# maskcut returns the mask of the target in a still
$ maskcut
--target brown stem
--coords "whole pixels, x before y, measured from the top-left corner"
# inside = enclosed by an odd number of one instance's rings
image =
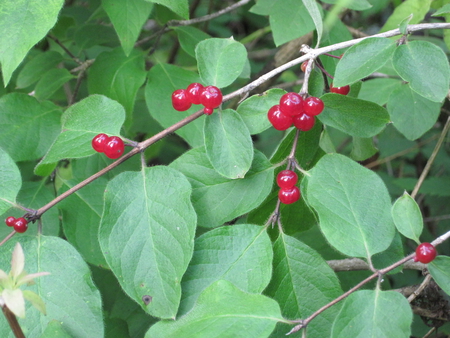
[[[82,63],[79,58],[78,58],[66,47],[65,46],[59,39],[51,35],[48,36],[48,37],[53,40],[69,55],[76,63],[81,64],[83,64]]]
[[[9,309],[6,305],[3,305],[2,308],[3,313],[8,323],[12,330],[15,337],[18,338],[25,338],[25,336],[19,324],[15,315]]]

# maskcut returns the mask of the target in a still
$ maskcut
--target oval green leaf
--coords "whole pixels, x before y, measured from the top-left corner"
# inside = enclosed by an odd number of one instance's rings
[[[442,290],[450,296],[450,257],[446,256],[437,256],[434,261],[428,264],[427,267],[433,278]]]
[[[420,244],[419,238],[422,232],[423,228],[423,220],[421,212],[419,207],[413,198],[405,191],[403,195],[396,200],[392,208],[392,216],[397,229],[402,235],[415,241]]]
[[[174,27],[175,32],[177,33],[180,45],[185,52],[191,56],[195,58],[195,50],[196,46],[200,41],[211,38],[210,35],[197,28],[190,26],[181,26],[179,27]]]
[[[15,163],[9,155],[0,147],[0,171],[2,174],[2,178],[0,181],[0,214],[2,214],[12,207],[15,204],[17,195],[21,187],[22,183],[21,175],[19,170]]]

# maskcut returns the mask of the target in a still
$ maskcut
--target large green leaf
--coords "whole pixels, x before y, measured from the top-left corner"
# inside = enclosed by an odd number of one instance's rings
[[[358,291],[350,295],[346,300],[338,315],[335,319],[333,324],[331,338],[365,337],[388,338],[394,337],[399,338],[409,338],[411,333],[412,316],[412,312],[408,302],[404,296],[398,292],[392,291],[382,291],[378,289],[374,290],[368,290]]]
[[[196,46],[200,41],[211,38],[211,36],[199,29],[191,26],[181,26],[177,27],[174,27],[174,29],[177,34],[179,41],[180,45],[186,53],[195,58],[195,50]]]
[[[9,82],[13,72],[18,66],[32,47],[43,38],[56,22],[58,14],[64,3],[64,0],[2,0],[0,3],[0,30],[2,33],[0,36],[0,61],[2,68],[3,81],[6,86]]]
[[[430,272],[433,278],[442,290],[450,296],[450,257],[446,256],[437,256],[434,261],[433,261],[427,265],[428,269]]]
[[[265,293],[271,297],[279,303],[284,317],[291,319],[305,318],[343,293],[342,292],[338,278],[320,254],[298,240],[281,233],[274,245],[274,272],[272,280]],[[334,306],[314,319],[308,326],[308,337],[315,338],[329,337],[331,329],[330,325],[339,310],[339,306]],[[283,337],[293,327],[280,323],[270,337]]]
[[[418,205],[412,197],[406,192],[402,196],[397,199],[393,205],[392,210],[392,216],[395,224],[399,232],[406,237],[414,240],[418,243],[420,243],[419,238],[422,232],[423,228],[423,222],[422,215],[420,209]]]
[[[18,168],[12,159],[7,152],[0,148],[0,170],[1,174],[0,187],[0,214],[2,214],[8,210],[11,206],[15,204],[17,195],[21,187],[22,181],[20,172]]]
[[[393,58],[393,63],[394,67],[398,73],[404,80],[408,82],[412,89],[420,95],[432,101],[439,102],[443,101],[447,94],[449,89],[450,75],[450,66],[446,55],[441,48],[428,41],[412,41],[396,48]]]
[[[127,294],[151,315],[163,318],[175,318],[181,297],[181,278],[185,271],[192,256],[196,223],[196,216],[190,201],[191,187],[186,178],[174,169],[166,167],[145,168],[140,172],[123,172],[108,183],[105,195],[105,204],[99,231],[100,246],[108,264]]]
[[[241,43],[236,41],[232,38],[226,39],[216,38],[212,38],[201,41],[196,45],[195,52],[200,76],[206,85],[213,85],[220,88],[228,86],[236,80],[242,72],[247,59],[247,52],[245,47]]]
[[[40,103],[34,98],[28,95],[19,93],[10,93],[0,98],[0,147],[7,151],[15,161],[20,161],[35,160],[43,156],[57,136],[60,129],[60,121],[61,113],[58,107],[52,103],[47,101]]]
[[[168,8],[180,16],[185,19],[189,19],[189,7],[188,0],[144,0],[146,1],[154,3],[160,4]]]
[[[213,114],[206,119],[204,128],[205,146],[207,156],[215,170],[220,174],[231,179],[243,178],[250,168],[253,158],[253,145],[249,130],[238,113],[230,108]]]
[[[201,293],[192,311],[175,321],[161,321],[152,326],[144,338],[177,338],[181,337],[200,338],[261,338],[268,337],[274,328],[277,322],[282,320],[279,305],[273,300],[262,295],[245,293],[228,281],[224,280],[219,280],[208,287]]]
[[[381,132],[389,121],[389,115],[384,108],[372,102],[358,99],[339,94],[329,93],[321,97],[325,105],[324,111],[318,117],[321,122],[325,124],[340,130],[352,136],[366,138],[374,136]]]
[[[26,301],[26,317],[20,323],[26,338],[40,338],[50,322],[56,320],[62,324],[62,329],[73,337],[82,338],[100,338],[104,337],[102,305],[100,294],[92,280],[90,269],[79,254],[68,242],[56,237],[38,236],[40,237],[22,235],[0,247],[0,269],[7,271],[9,270],[11,255],[14,246],[17,241],[21,243],[25,257],[25,269],[28,273],[49,272],[49,275],[36,278],[36,284],[25,288],[38,294],[45,303],[47,315],[44,315]],[[0,337],[14,338],[14,336],[4,317],[0,316]]]
[[[143,25],[147,19],[153,7],[153,4],[140,0],[129,0],[125,1],[117,0],[102,0],[102,6],[108,15],[120,40],[124,52],[126,56],[129,56],[140,33]]]
[[[63,58],[61,54],[55,51],[47,51],[43,53],[36,56],[30,61],[25,64],[18,74],[16,84],[18,88],[25,88],[33,84],[39,80],[46,72],[56,67],[59,63],[63,61]]]
[[[319,217],[321,230],[331,245],[341,252],[349,256],[370,258],[373,254],[384,251],[391,243],[395,233],[395,229],[390,212],[391,206],[389,194],[382,180],[372,171],[365,168],[344,156],[337,154],[327,154],[319,160],[317,164],[310,172],[311,176],[307,177],[307,201],[316,211]]]
[[[197,213],[199,226],[211,228],[218,226],[250,211],[262,203],[270,192],[274,178],[273,173],[273,169],[267,159],[262,153],[255,151],[252,167],[243,179],[228,179],[222,176],[215,171],[206,156],[205,149],[202,147],[193,149],[187,152],[174,161],[170,166],[182,172],[189,180],[193,188],[192,198],[192,202]]]
[[[272,276],[272,248],[270,239],[263,227],[249,224],[238,224],[231,226],[225,226],[210,231],[196,239],[194,254],[187,271],[182,280],[182,297],[179,314],[183,314],[192,308],[200,293],[211,284],[219,280],[228,280],[243,291],[253,293],[261,293],[266,287]]]
[[[387,38],[374,37],[362,40],[362,41],[348,49],[338,64],[335,73],[335,78],[333,81],[333,85],[337,87],[348,85],[368,76],[383,66],[393,53],[396,47],[395,42]]]
[[[399,4],[379,32],[384,32],[390,30],[398,28],[401,21],[408,17],[409,15],[413,14],[409,24],[416,24],[422,22],[425,16],[429,12],[431,0],[407,0]]]

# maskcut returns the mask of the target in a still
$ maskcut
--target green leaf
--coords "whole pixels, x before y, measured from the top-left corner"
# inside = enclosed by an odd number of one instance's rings
[[[322,0],[322,2],[330,4],[336,4],[340,5],[345,8],[356,10],[360,11],[368,9],[372,7],[371,3],[366,0]]]
[[[195,49],[195,53],[198,65],[199,74],[204,84],[216,86],[220,88],[226,87],[235,81],[243,71],[245,63],[247,59],[247,52],[245,47],[241,43],[236,41],[232,38],[227,39],[217,38],[210,38],[202,41],[198,43]]]
[[[18,74],[17,80],[16,82],[17,88],[25,88],[33,84],[39,80],[48,71],[56,67],[59,63],[63,61],[63,57],[60,53],[53,51],[47,51],[36,56],[30,61],[25,64]]]
[[[244,292],[255,293],[261,293],[267,286],[272,276],[272,248],[270,238],[263,227],[250,224],[238,224],[231,226],[225,226],[210,231],[195,240],[195,248],[193,257],[185,274],[182,281],[182,298],[178,315],[186,313],[194,304],[201,292],[211,284],[219,280],[226,280],[232,283]]]
[[[441,48],[427,41],[412,41],[397,47],[394,53],[393,60],[393,65],[395,69],[402,78],[404,80],[408,82],[412,89],[420,95],[432,101],[439,102],[443,101],[448,92],[450,79],[450,69],[447,57]]]
[[[67,69],[63,68],[58,68],[56,69],[52,69],[45,73],[38,82],[35,88],[35,96],[40,100],[44,100],[48,99],[60,88],[68,81],[76,77],[70,73]]]
[[[196,46],[200,41],[211,38],[210,35],[197,28],[190,26],[181,26],[173,28],[177,34],[181,48],[192,57],[195,57],[195,50]]]
[[[372,138],[365,138],[353,137],[352,147],[353,146],[350,156],[353,160],[358,161],[363,161],[369,158],[375,154],[378,150],[375,146]]]
[[[14,315],[20,318],[25,318],[25,301],[21,289],[5,289],[1,292],[1,296],[5,304]]]
[[[40,337],[41,338],[74,338],[63,329],[63,323],[53,320],[54,321],[50,321],[45,329],[45,330]]]
[[[317,164],[310,172],[311,177],[307,177],[307,201],[316,211],[319,217],[321,230],[331,245],[341,252],[349,256],[370,258],[373,254],[384,251],[391,243],[395,233],[395,229],[390,212],[391,206],[389,194],[382,180],[372,171],[365,168],[344,156],[337,154],[327,154],[321,158]]]
[[[112,135],[119,135],[121,127],[125,118],[125,113],[123,108],[119,103],[101,95],[91,95],[68,108],[62,115],[62,131],[53,144],[45,156],[35,169],[36,173],[40,174],[47,169],[45,165],[55,163],[64,158],[78,158],[88,156],[95,153],[91,144],[93,137],[100,133]]]
[[[413,16],[409,24],[416,24],[422,22],[430,8],[431,0],[407,0],[398,5],[395,9],[382,28],[379,33],[394,29],[399,28],[399,24],[406,18],[413,13]]]
[[[450,296],[450,257],[446,256],[437,256],[432,262],[427,265],[427,267],[433,278],[442,290]]]
[[[28,290],[24,290],[23,293],[23,297],[28,301],[38,310],[43,314],[46,315],[46,311],[45,304],[40,296],[35,293],[35,292]]]
[[[423,228],[423,221],[421,212],[419,207],[413,198],[406,192],[402,196],[397,199],[393,205],[392,210],[392,216],[397,229],[402,235],[415,241],[420,244],[419,238],[422,232]]]
[[[22,183],[20,171],[12,159],[7,152],[0,148],[0,170],[2,179],[0,181],[0,214],[2,214],[8,210],[11,206],[15,204],[16,198],[19,191]]]
[[[3,81],[5,86],[9,83],[13,72],[23,60],[30,49],[43,38],[56,22],[58,14],[64,3],[63,0],[4,0],[0,2],[0,11],[1,15],[0,26],[0,30],[2,33],[0,37],[0,62],[2,66]]]
[[[408,140],[415,140],[420,137],[426,132],[431,129],[439,117],[440,111],[440,103],[431,101],[420,95],[411,89],[409,85],[402,85],[392,92],[387,103],[387,108],[393,122],[393,124]]]
[[[397,292],[393,291],[382,291],[378,289],[376,290],[366,290],[358,291],[350,295],[346,300],[338,315],[335,319],[333,324],[331,338],[349,337],[388,337],[409,338],[411,333],[412,316],[412,312],[408,302],[404,296]]]
[[[370,75],[382,67],[394,52],[396,46],[394,41],[387,38],[375,37],[362,40],[357,44],[349,48],[337,65],[335,73],[335,78],[333,81],[333,85],[337,87],[348,85]]]
[[[167,167],[144,168],[141,172],[123,172],[108,183],[105,195],[105,204],[99,231],[99,242],[107,262],[126,293],[146,311],[153,316],[164,318],[175,318],[181,295],[181,278],[185,271],[192,256],[196,223],[196,216],[190,201],[191,187],[185,177],[175,170]],[[148,300],[144,301],[145,296]]]
[[[315,25],[317,33],[317,40],[316,47],[318,47],[322,36],[323,30],[323,26],[321,13],[320,9],[321,9],[315,0],[302,0],[302,1],[313,21]]]
[[[406,35],[408,34],[408,30],[407,28],[414,15],[412,14],[410,15],[400,22],[399,27],[400,32],[404,35]]]
[[[262,295],[245,293],[229,282],[224,280],[219,280],[211,285],[202,292],[197,301],[194,308],[186,315],[175,321],[161,321],[152,326],[144,338],[173,338],[177,337],[203,338],[218,337],[249,338],[261,338],[268,337],[274,328],[277,322],[282,320],[279,305],[273,300]]]
[[[272,280],[265,293],[279,303],[284,317],[292,319],[299,318],[306,318],[314,312],[339,296],[342,292],[337,276],[320,255],[320,254],[298,240],[281,233],[274,245],[274,271]],[[333,307],[316,317],[308,326],[308,336],[315,337],[329,337],[331,329],[330,323],[336,315],[339,309],[339,305]],[[271,336],[280,337],[290,331],[292,326],[280,323]]]
[[[438,10],[433,14],[431,15],[434,16],[442,16],[442,14],[446,14],[450,13],[450,4],[447,4],[445,5]]]
[[[233,179],[243,178],[250,168],[253,158],[253,145],[249,130],[238,113],[232,109],[228,109],[211,115],[205,120],[204,133],[206,154],[215,170],[220,174],[228,178]]]
[[[43,156],[57,136],[60,129],[60,119],[61,113],[58,107],[52,103],[47,101],[39,103],[36,99],[28,95],[20,93],[10,93],[0,98],[0,146],[10,154],[15,161],[20,161],[35,160]]]
[[[14,241],[10,241],[0,247],[0,268],[9,265],[10,253],[16,241],[20,242],[24,251],[26,264],[25,268],[28,273],[47,272],[51,274],[40,277],[35,284],[26,288],[38,294],[42,299],[46,307],[47,315],[43,314],[35,309],[30,303],[26,301],[26,317],[21,321],[21,325],[27,338],[40,338],[50,321],[56,320],[61,323],[63,329],[74,337],[81,338],[100,338],[104,336],[102,305],[100,294],[92,281],[90,269],[75,249],[66,241],[56,237],[41,236],[37,237],[33,236],[21,235]],[[4,317],[0,316],[0,337],[13,337],[11,330]]]
[[[168,8],[180,16],[185,19],[189,19],[189,7],[188,0],[144,0],[154,3],[160,4]]]
[[[171,96],[174,91],[181,88],[186,88],[190,83],[197,82],[201,82],[197,74],[169,64],[156,64],[148,73],[148,81],[145,90],[145,97],[148,109],[152,117],[160,123],[163,128],[167,128],[178,122],[184,118],[203,108],[195,104],[188,110],[184,112],[178,112],[174,110],[171,101]],[[203,130],[204,122],[204,115],[175,132],[183,138],[193,147],[201,146],[204,142]]]
[[[237,111],[241,116],[244,122],[252,135],[260,133],[272,126],[267,117],[268,112],[271,107],[278,104],[282,95],[286,93],[284,90],[276,88],[263,92],[265,93],[254,95],[245,100],[238,106]]]
[[[126,1],[116,0],[102,0],[102,6],[106,12],[112,23],[121,43],[124,52],[126,56],[129,56],[145,22],[148,18],[153,7],[153,4],[140,0],[130,0]]]
[[[220,225],[250,211],[262,203],[271,190],[274,178],[273,169],[265,156],[258,151],[255,151],[252,166],[244,178],[232,180],[224,177],[217,173],[213,168],[205,153],[205,148],[195,148],[185,153],[172,163],[170,166],[182,172],[189,180],[193,188],[192,201],[198,217],[198,225],[203,227],[212,228]]]
[[[330,93],[321,97],[325,105],[324,111],[317,117],[322,123],[330,126],[342,131],[347,134],[352,136],[366,138],[374,136],[381,132],[389,121],[389,115],[384,108],[372,102],[362,100],[338,94]]]
[[[98,45],[104,45],[109,44],[118,45],[119,43],[117,35],[112,27],[99,24],[84,24],[78,28],[75,32],[73,37],[76,44],[80,50],[86,50]],[[85,19],[88,20],[88,18]]]
[[[362,84],[358,97],[360,99],[373,102],[381,106],[385,105],[388,101],[389,97],[391,93],[402,85],[402,81],[398,79],[388,78],[376,78],[361,82]]]

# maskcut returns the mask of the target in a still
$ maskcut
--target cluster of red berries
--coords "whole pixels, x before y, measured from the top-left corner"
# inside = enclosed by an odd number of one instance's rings
[[[296,185],[298,181],[298,176],[294,171],[290,170],[282,170],[277,176],[277,184],[280,188],[278,195],[280,202],[284,204],[290,204],[294,203],[299,200],[301,194],[299,189]]]
[[[414,259],[415,262],[419,261],[420,262],[425,264],[429,263],[434,260],[437,255],[437,252],[435,248],[432,244],[425,242],[419,245],[416,249],[416,255]]]
[[[220,89],[214,86],[208,86],[204,87],[201,83],[192,83],[185,89],[181,89],[175,90],[172,94],[172,104],[175,110],[180,111],[185,111],[189,109],[192,104],[200,104],[204,106],[204,113],[210,116],[215,108],[219,107],[222,102],[223,97]]]
[[[21,217],[16,219],[15,217],[11,216],[10,216],[6,218],[5,222],[7,226],[12,227],[13,227],[15,231],[19,233],[23,233],[27,230],[28,226],[28,222],[25,218]]]
[[[92,141],[92,146],[94,150],[101,153],[103,152],[108,158],[115,159],[119,158],[124,152],[124,143],[122,139],[116,136],[109,137],[105,134],[101,133],[94,137]]]
[[[314,126],[315,120],[315,116],[320,114],[324,108],[324,103],[320,98],[314,97],[309,97],[304,99],[298,93],[290,92],[283,95],[280,99],[279,105],[276,105],[270,108],[268,112],[268,119],[276,130],[285,130],[289,128],[293,125],[298,129],[302,131],[308,131]]]

